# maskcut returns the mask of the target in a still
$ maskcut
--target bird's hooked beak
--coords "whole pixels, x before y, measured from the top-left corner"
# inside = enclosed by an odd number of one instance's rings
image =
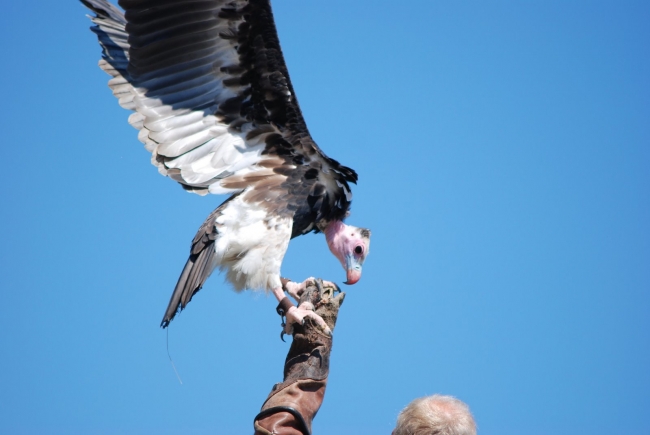
[[[362,271],[362,265],[360,261],[354,255],[350,254],[345,256],[346,263],[347,281],[344,282],[344,284],[351,285],[356,283],[360,280]]]

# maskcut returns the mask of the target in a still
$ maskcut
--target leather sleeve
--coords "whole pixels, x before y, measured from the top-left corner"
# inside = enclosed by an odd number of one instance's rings
[[[285,361],[283,382],[275,384],[254,421],[255,435],[311,435],[312,422],[322,403],[326,389],[332,345],[332,336],[325,334],[308,319],[303,326],[295,325],[292,344]],[[336,289],[324,288],[320,281],[306,289],[300,300],[301,307],[313,304],[315,312],[320,315],[333,332],[340,306],[345,298],[344,292],[334,296]]]

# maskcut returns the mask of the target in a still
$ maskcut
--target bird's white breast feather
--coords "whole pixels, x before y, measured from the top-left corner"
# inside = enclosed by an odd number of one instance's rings
[[[281,286],[280,277],[281,265],[290,240],[292,227],[292,218],[270,215],[262,205],[248,203],[242,199],[243,194],[232,199],[216,219],[215,224],[219,234],[215,242],[216,261],[219,268],[227,273],[226,277],[234,286],[237,291],[245,289],[260,289],[269,290]]]

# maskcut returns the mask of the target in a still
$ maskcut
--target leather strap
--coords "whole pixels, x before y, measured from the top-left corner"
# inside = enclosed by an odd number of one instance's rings
[[[276,309],[277,313],[281,316],[286,316],[286,315],[291,307],[295,307],[294,303],[289,299],[290,298],[285,296],[279,303]]]

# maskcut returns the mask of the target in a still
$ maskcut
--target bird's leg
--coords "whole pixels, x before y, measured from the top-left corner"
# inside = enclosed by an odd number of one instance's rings
[[[284,290],[281,286],[272,290],[273,294],[279,302],[278,311],[283,313],[286,318],[286,323],[284,326],[284,333],[289,334],[293,334],[293,324],[303,325],[306,318],[310,318],[316,326],[320,327],[326,335],[331,335],[331,330],[320,316],[313,311],[315,306],[310,302],[304,302],[297,307],[292,303],[284,293]],[[305,290],[306,286],[302,288],[301,293]],[[299,300],[296,296],[291,296]]]
[[[314,277],[310,277],[301,283],[297,283],[285,278],[282,278],[281,281],[284,289],[294,300],[299,301],[302,295],[306,288],[310,285],[318,285],[318,281]],[[333,288],[335,292],[340,292],[339,287],[335,283],[327,281],[322,281],[324,287],[328,287]]]

